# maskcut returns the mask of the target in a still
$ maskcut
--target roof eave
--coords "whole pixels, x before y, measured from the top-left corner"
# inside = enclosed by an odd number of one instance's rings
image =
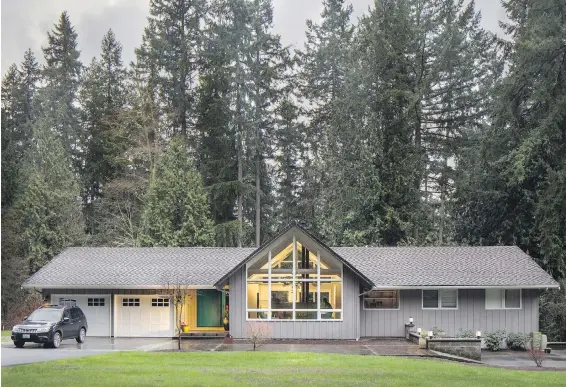
[[[59,285],[37,284],[23,284],[22,287],[24,288],[49,289],[117,289],[134,290],[157,289],[166,289],[169,287],[166,285]],[[184,287],[188,289],[215,289],[215,285],[195,285],[181,284],[180,286]]]
[[[560,288],[560,284],[548,284],[546,285],[401,285],[403,286],[395,285],[376,285],[371,289],[380,290],[392,290],[390,289],[396,290],[425,289],[436,289],[440,288],[445,289],[543,289]]]

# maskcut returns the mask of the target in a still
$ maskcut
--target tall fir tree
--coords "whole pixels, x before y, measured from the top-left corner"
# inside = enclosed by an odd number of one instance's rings
[[[507,74],[494,91],[492,109],[492,125],[474,135],[475,142],[466,148],[461,161],[462,175],[457,184],[455,208],[457,241],[477,245],[510,244],[517,245],[537,259],[548,272],[558,279],[566,277],[566,226],[565,221],[566,197],[564,187],[566,172],[566,139],[564,129],[566,125],[566,47],[564,43],[564,32],[566,5],[560,1],[527,0],[519,2],[511,1],[503,2],[509,20],[504,26],[512,41],[502,42],[506,55]]]
[[[77,94],[79,87],[82,65],[79,59],[80,53],[77,47],[77,33],[72,25],[67,12],[63,12],[53,30],[48,33],[48,45],[43,50],[45,61],[43,72],[43,79],[46,85],[42,90],[43,98],[42,97],[41,115],[50,121],[56,123],[54,129],[61,138],[70,155],[77,173],[82,172],[85,146],[85,135],[80,124],[80,112],[77,106]]]
[[[14,63],[8,70],[2,81],[2,203],[3,208],[11,205],[16,194],[17,176],[20,163],[29,146],[32,135],[31,125],[36,116],[36,110],[35,101],[39,84],[40,73],[39,66],[32,51],[28,49],[24,55],[24,59],[19,69]]]
[[[93,59],[89,67],[85,70],[79,96],[82,108],[82,120],[86,133],[86,148],[83,175],[84,186],[83,199],[87,221],[87,228],[93,234],[96,230],[97,221],[94,216],[94,207],[97,201],[103,194],[104,190],[103,186],[109,181],[117,178],[125,163],[123,156],[129,142],[121,121],[121,115],[126,103],[126,71],[122,63],[122,45],[117,41],[112,29],[105,34],[101,44],[101,54],[100,59]]]
[[[326,169],[324,151],[328,144],[329,131],[336,122],[335,117],[340,113],[337,108],[338,100],[344,96],[344,90],[348,69],[351,64],[349,56],[354,34],[354,27],[351,23],[351,18],[353,7],[342,0],[324,0],[321,21],[317,24],[311,20],[307,21],[305,46],[297,55],[300,67],[298,76],[300,95],[306,105],[306,117],[308,121],[306,128],[305,150],[302,159],[304,171],[302,178],[303,188],[300,203],[305,224],[316,229],[322,227],[321,223],[320,205],[322,197],[324,170]]]
[[[272,33],[273,23],[273,6],[271,0],[254,0],[251,6],[251,39],[248,54],[248,65],[251,83],[248,88],[249,98],[251,102],[249,138],[243,140],[250,145],[246,150],[246,155],[251,168],[248,176],[255,179],[255,198],[252,207],[251,202],[247,210],[255,228],[255,243],[257,247],[272,234],[276,222],[273,216],[273,195],[272,182],[270,178],[270,165],[266,162],[273,157],[273,146],[272,141],[274,129],[274,116],[273,112],[282,95],[279,84],[284,80],[285,72],[289,64],[289,51],[281,44],[279,36]]]
[[[170,141],[168,150],[160,158],[156,167],[156,175],[149,188],[143,218],[143,229],[140,239],[143,246],[166,246],[170,247],[189,246],[214,246],[214,232],[213,223],[210,217],[210,211],[207,196],[204,190],[201,177],[197,171],[188,153],[186,143],[181,136]]]
[[[203,178],[211,206],[211,213],[215,226],[216,246],[238,246],[239,226],[235,210],[239,187],[239,183],[237,179],[237,154],[235,134],[231,127],[231,80],[232,74],[230,66],[232,62],[229,39],[234,38],[228,35],[227,29],[224,3],[218,2],[212,6],[212,11],[206,19],[207,28],[204,32],[206,49],[202,57],[202,70],[199,80],[199,86],[197,102],[197,130],[198,134],[197,157],[197,167]]]
[[[162,105],[167,126],[170,136],[180,135],[187,139],[193,147],[196,139],[195,121],[197,80],[202,42],[202,28],[203,18],[207,11],[207,2],[203,0],[151,0],[148,21],[148,26],[145,30],[141,47],[136,50],[139,62],[144,65],[148,76],[148,80],[153,86]]]
[[[276,136],[277,142],[275,156],[275,161],[278,167],[277,170],[276,185],[277,189],[276,198],[277,207],[276,210],[277,220],[281,225],[285,225],[294,220],[302,220],[301,195],[305,183],[302,178],[301,170],[300,159],[303,154],[304,132],[305,130],[304,125],[299,122],[300,111],[298,106],[292,102],[289,97],[280,102],[276,112],[277,116],[276,123]]]

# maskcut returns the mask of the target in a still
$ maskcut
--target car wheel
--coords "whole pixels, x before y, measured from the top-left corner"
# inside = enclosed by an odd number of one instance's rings
[[[86,338],[86,332],[85,328],[81,328],[79,332],[79,336],[76,339],[77,343],[84,343]]]
[[[23,341],[14,341],[14,345],[18,348],[23,348],[25,344],[25,342]]]
[[[61,333],[57,331],[57,332],[54,333],[53,338],[51,345],[54,348],[59,348],[62,339],[61,334]]]

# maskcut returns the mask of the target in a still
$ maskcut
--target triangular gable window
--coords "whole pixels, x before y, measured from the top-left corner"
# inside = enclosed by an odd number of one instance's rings
[[[299,241],[293,234],[275,244],[247,264],[247,315],[249,320],[342,320],[342,288],[343,266],[341,262],[308,238]]]

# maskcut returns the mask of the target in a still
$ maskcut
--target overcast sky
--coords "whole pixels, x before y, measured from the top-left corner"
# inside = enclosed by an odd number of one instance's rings
[[[102,37],[109,28],[113,29],[118,39],[122,43],[124,62],[129,63],[134,57],[134,48],[139,46],[149,7],[149,0],[1,0],[1,71],[3,76],[10,63],[20,63],[27,48],[32,48],[39,61],[43,59],[41,47],[47,45],[47,31],[51,30],[62,12],[67,10],[77,33],[82,62],[86,64],[90,62],[91,58],[98,55]],[[296,44],[301,45],[304,39],[305,21],[309,19],[318,20],[322,7],[322,0],[274,0],[274,21],[275,31],[281,35],[284,44]],[[484,27],[498,33],[498,20],[503,18],[504,14],[498,0],[476,0],[476,6],[482,13]],[[366,11],[373,0],[350,0],[354,8],[354,20]]]

